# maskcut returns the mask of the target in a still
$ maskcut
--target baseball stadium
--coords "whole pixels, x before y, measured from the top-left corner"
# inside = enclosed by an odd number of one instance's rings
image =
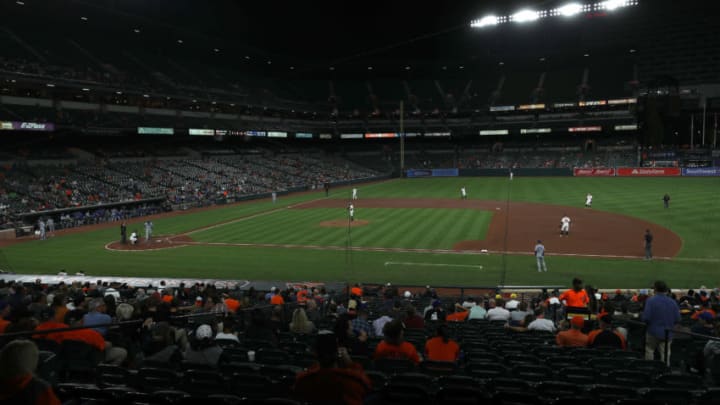
[[[28,1],[0,2],[0,117],[0,402],[26,404],[216,404],[564,404],[714,404],[720,389],[720,129],[720,42],[716,22],[720,14],[710,2],[657,0],[539,1],[455,1],[429,10],[399,2],[362,4],[256,4],[234,1]]]

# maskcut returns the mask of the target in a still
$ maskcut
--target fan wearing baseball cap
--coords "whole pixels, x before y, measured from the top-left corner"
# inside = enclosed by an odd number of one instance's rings
[[[588,336],[588,346],[595,348],[609,348],[625,350],[627,345],[625,337],[619,332],[612,327],[612,317],[607,314],[599,318],[599,328],[590,332]]]
[[[585,320],[582,316],[577,315],[572,317],[570,323],[570,329],[565,331],[559,332],[556,337],[556,342],[558,346],[565,347],[586,347],[588,344],[588,336],[581,331],[584,326]]]

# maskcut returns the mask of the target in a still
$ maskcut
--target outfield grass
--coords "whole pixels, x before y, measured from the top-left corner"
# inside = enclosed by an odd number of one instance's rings
[[[565,284],[577,274],[598,287],[647,287],[653,279],[666,279],[673,287],[690,287],[720,284],[720,202],[720,178],[516,178],[511,182],[504,178],[407,179],[359,186],[360,198],[458,198],[460,186],[466,185],[470,199],[511,200],[577,206],[582,206],[586,192],[594,194],[594,209],[615,212],[642,218],[669,228],[683,237],[683,248],[677,260],[645,262],[641,261],[548,256],[550,272],[538,275],[532,257],[447,254],[330,251],[225,246],[193,246],[162,251],[114,252],[103,249],[106,243],[118,238],[119,230],[114,228],[15,245],[2,250],[8,262],[19,273],[55,273],[62,267],[70,271],[83,270],[92,275],[204,277],[275,280],[392,282],[419,285],[495,285],[504,277],[506,284]],[[362,216],[370,218],[372,226],[352,229],[352,246],[413,247],[446,248],[458,240],[479,238],[477,232],[484,232],[490,217],[471,210],[450,210],[362,209]],[[342,215],[328,209],[288,210],[281,210],[193,234],[195,240],[258,243],[294,243],[299,240],[328,245],[345,246],[346,230],[317,227],[321,220],[338,218]],[[265,201],[226,207],[155,221],[156,234],[176,234],[306,201],[325,197],[319,192],[282,198],[277,206]],[[670,210],[663,209],[661,198],[666,191],[672,196]],[[349,198],[349,189],[333,191],[331,198]],[[130,226],[141,231],[141,219]]]

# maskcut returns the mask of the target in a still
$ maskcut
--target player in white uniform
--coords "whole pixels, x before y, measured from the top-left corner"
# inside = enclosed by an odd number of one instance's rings
[[[589,193],[586,195],[586,199],[585,206],[587,208],[591,208],[592,204],[592,201],[593,197],[591,193]]]
[[[568,237],[571,220],[565,213],[564,215],[561,219],[560,234],[561,238],[563,235]]]
[[[353,188],[352,191],[352,200],[356,200],[358,199],[358,195],[357,188]]]
[[[512,182],[514,175],[514,173],[512,169],[510,169],[509,172],[509,178]]]
[[[354,206],[351,202],[348,207],[348,212],[350,221],[354,221]]]
[[[465,187],[463,186],[460,191],[461,195],[461,199],[465,200],[467,199],[467,195]]]

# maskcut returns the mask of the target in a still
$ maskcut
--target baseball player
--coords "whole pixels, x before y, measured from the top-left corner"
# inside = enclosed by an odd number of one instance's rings
[[[586,194],[586,198],[585,207],[587,208],[591,208],[592,204],[592,200],[593,198],[592,194],[588,192],[587,196]]]
[[[535,245],[534,252],[536,258],[537,264],[538,272],[543,272],[541,271],[547,272],[547,267],[544,258],[545,248],[541,241],[542,240],[537,240],[537,244]]]
[[[348,209],[349,217],[350,221],[354,221],[354,206],[351,202],[348,207]]]
[[[41,219],[40,218],[38,223],[39,233],[40,231],[39,236],[41,240],[45,240],[46,238],[46,223]]]
[[[358,195],[357,188],[353,188],[352,191],[352,200],[356,200],[358,199]]]
[[[509,177],[510,181],[512,181],[514,176],[514,173],[512,169],[509,169]]]
[[[463,186],[460,191],[461,195],[461,199],[466,200],[467,198],[466,188]]]
[[[563,214],[565,215],[561,218],[560,233],[560,237],[564,236],[568,236],[571,220],[567,215],[568,214]]]
[[[54,221],[52,218],[48,218],[48,219],[46,222],[48,230],[51,236],[54,235],[55,230],[55,226]]]

